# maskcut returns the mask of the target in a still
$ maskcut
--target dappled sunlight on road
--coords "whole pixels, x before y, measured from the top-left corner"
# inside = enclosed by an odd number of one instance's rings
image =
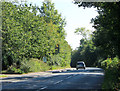
[[[34,75],[32,78],[28,77],[29,78],[25,77],[17,77],[16,76],[16,81],[6,84],[3,84],[3,89],[36,89],[40,90],[47,89],[100,89],[102,81],[103,81],[104,73],[104,71],[100,68],[86,68],[85,70],[83,69],[75,70],[77,69],[71,69],[70,71],[70,69],[63,72],[60,71],[59,73],[58,70],[55,74],[55,72],[48,75],[49,76],[45,75],[39,76],[34,77]],[[16,82],[18,81],[17,80],[22,80],[20,81]],[[13,79],[15,79],[14,77]]]

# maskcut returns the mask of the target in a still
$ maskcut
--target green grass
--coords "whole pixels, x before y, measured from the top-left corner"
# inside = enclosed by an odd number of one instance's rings
[[[29,60],[30,61],[26,64],[27,68],[29,65],[29,72],[42,72],[50,70],[56,70],[61,69],[70,68],[70,65],[64,66],[66,67],[57,66],[53,65],[55,66],[50,66],[46,63],[43,62],[43,61],[36,59],[33,59]]]
[[[23,61],[23,62],[20,67],[21,68],[16,68],[16,65],[13,65],[8,68],[8,70],[2,71],[2,73],[15,74],[23,74],[33,72],[42,72],[50,70],[56,70],[61,69],[70,68],[70,65],[64,66],[66,67],[57,66],[53,65],[55,66],[50,66],[46,63],[43,62],[43,61],[36,59],[33,58],[28,61],[24,60],[26,61]]]
[[[0,78],[9,77],[6,75],[0,75]]]
[[[25,64],[22,68],[21,66],[22,69],[28,68],[28,72],[26,73],[31,72],[37,72],[46,71],[50,69],[50,68],[49,64],[48,66],[46,62],[45,64],[43,61],[36,59],[31,59],[26,63]]]
[[[52,70],[56,70],[61,69],[70,68],[69,64],[68,66],[63,67],[59,66],[52,66]]]

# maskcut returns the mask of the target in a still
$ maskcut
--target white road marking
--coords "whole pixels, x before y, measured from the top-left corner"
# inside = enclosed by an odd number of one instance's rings
[[[59,80],[61,81],[57,81],[56,83],[53,84],[57,84],[63,81],[64,80]]]
[[[69,76],[69,77],[66,78],[68,79],[72,77],[73,76]]]
[[[68,79],[74,76],[74,75],[70,76],[65,79]]]
[[[45,87],[39,88],[42,90],[47,88],[47,86]]]

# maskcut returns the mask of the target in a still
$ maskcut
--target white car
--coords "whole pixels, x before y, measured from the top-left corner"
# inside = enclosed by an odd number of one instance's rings
[[[81,68],[85,69],[86,65],[85,64],[83,61],[78,61],[76,65],[76,67],[77,71],[80,67]]]

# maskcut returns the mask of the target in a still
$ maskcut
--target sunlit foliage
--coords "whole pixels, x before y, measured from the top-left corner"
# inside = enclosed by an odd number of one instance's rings
[[[43,57],[46,57],[48,65],[54,65],[56,64],[61,66],[65,66],[70,63],[71,55],[71,48],[65,39],[65,32],[64,28],[65,24],[65,19],[62,18],[61,14],[58,14],[58,12],[55,8],[53,3],[49,2],[43,2],[43,4],[41,7],[25,4],[16,4],[9,2],[2,2],[2,23],[3,21],[2,28],[2,54],[3,70],[15,65],[15,68],[18,69],[20,68],[20,70],[23,63],[24,61],[29,62],[29,59],[33,58],[37,58],[38,59],[43,60]],[[55,57],[60,60],[53,60],[54,58]]]

